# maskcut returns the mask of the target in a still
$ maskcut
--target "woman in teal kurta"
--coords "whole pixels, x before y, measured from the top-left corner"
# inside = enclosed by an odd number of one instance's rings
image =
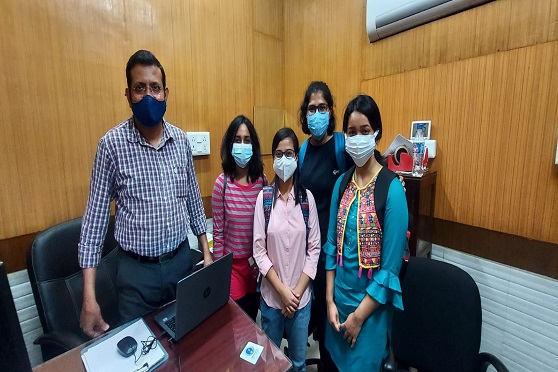
[[[382,168],[375,146],[376,141],[380,139],[382,130],[379,108],[370,96],[358,96],[348,105],[344,115],[343,130],[347,135],[346,150],[355,162],[356,168],[341,198],[338,191],[343,177],[338,178],[333,191],[327,243],[323,247],[326,258],[326,294],[329,325],[326,329],[325,344],[340,371],[379,371],[383,360],[389,351],[388,339],[391,328],[393,307],[403,309],[400,284],[398,276],[401,265],[405,243],[408,220],[407,206],[404,190],[399,180],[395,177],[390,183],[386,201],[384,218],[381,228],[377,218],[373,197],[376,179]]]

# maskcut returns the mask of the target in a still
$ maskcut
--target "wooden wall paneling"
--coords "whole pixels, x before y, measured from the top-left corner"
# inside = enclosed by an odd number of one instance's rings
[[[215,179],[221,170],[219,152],[223,134],[229,124],[237,114],[250,114],[253,100],[252,91],[252,3],[246,0],[237,2],[211,2],[201,1],[189,3],[190,20],[189,24],[178,18],[178,27],[189,27],[191,35],[190,41],[192,65],[192,119],[185,126],[187,131],[209,131],[211,135],[211,156],[195,158],[195,165],[202,196],[210,196]]]
[[[556,110],[558,106],[553,92],[558,88],[558,42],[543,44],[548,47],[529,48],[527,51],[529,64],[526,68],[531,90],[528,95],[533,98],[525,103],[525,116],[522,122],[523,126],[524,140],[520,142],[520,146],[526,147],[530,155],[525,162],[525,167],[531,170],[529,177],[522,178],[521,188],[531,190],[525,196],[528,207],[525,224],[528,233],[532,231],[534,236],[539,236],[541,240],[550,241],[556,237],[556,225],[552,225],[552,220],[558,221],[558,215],[555,211],[558,204],[558,198],[556,194],[558,190],[558,174],[554,171],[558,169],[553,163],[556,137],[552,137],[552,128],[558,129],[558,116]],[[540,223],[543,221],[549,221],[549,223]]]
[[[486,55],[502,51],[509,50],[508,45],[512,1],[496,1],[491,5],[486,4],[476,12],[477,17],[476,30],[478,49],[477,55]]]
[[[337,130],[341,130],[342,116],[346,104],[359,92],[361,75],[361,53],[366,35],[364,23],[365,0],[345,2],[330,0],[317,0],[307,1],[285,0],[285,107],[287,111],[286,125],[293,128],[301,141],[307,137],[300,129],[299,120],[299,108],[308,84],[314,80],[322,80],[328,84],[334,97],[337,123]]]
[[[271,36],[279,40],[283,40],[284,30],[283,32],[284,17],[283,15],[284,1],[280,0],[253,0],[254,26],[254,31]]]
[[[263,155],[271,155],[272,143],[275,133],[281,128],[285,126],[285,110],[280,109],[254,106],[254,124],[260,140],[261,151]]]
[[[558,40],[558,0],[552,0],[550,8],[549,17],[550,15],[550,26],[548,32],[548,39],[549,41],[554,40]]]
[[[1,114],[5,119],[4,134],[11,138],[0,151],[6,165],[0,169],[1,206],[0,217],[0,239],[36,232],[54,224],[83,214],[89,189],[89,181],[93,160],[99,139],[111,128],[128,117],[131,113],[123,93],[126,86],[124,67],[129,56],[138,49],[148,49],[154,52],[165,68],[170,92],[166,118],[172,123],[186,130],[210,130],[213,155],[195,161],[203,196],[210,195],[213,182],[220,169],[219,148],[224,129],[238,113],[251,114],[254,102],[252,89],[253,61],[252,34],[253,30],[252,1],[246,0],[236,2],[202,1],[185,3],[177,1],[163,3],[154,1],[125,3],[121,1],[105,3],[94,0],[75,2],[60,0],[55,2],[9,1],[0,3],[3,21],[0,27],[2,36],[0,60],[5,68],[0,81],[14,89],[0,105]]]
[[[535,6],[531,1],[512,1],[511,2],[511,10],[509,22],[509,29],[508,48],[513,49],[535,44],[547,42],[550,28],[552,20],[550,19],[553,0],[544,0],[540,2]]]
[[[192,68],[192,89],[194,93],[193,104],[193,121],[188,124],[188,131],[210,131],[213,135],[211,139],[212,156],[206,157],[195,157],[196,173],[202,196],[209,196],[218,172],[212,172],[211,164],[217,161],[219,147],[215,147],[218,142],[215,134],[220,132],[222,136],[227,117],[226,113],[230,108],[223,104],[225,99],[223,91],[229,81],[224,79],[222,68],[225,61],[230,62],[230,57],[225,59],[227,48],[221,41],[221,19],[222,15],[214,2],[195,1],[190,3],[191,54],[193,59]],[[225,34],[230,35],[233,31],[229,29]]]
[[[275,176],[275,173],[273,167],[273,162],[274,160],[272,155],[263,155],[264,168],[264,172],[270,185],[273,181]]]
[[[556,105],[550,92],[558,88],[556,81],[556,42],[552,42],[427,68],[362,82],[362,90],[378,100],[384,123],[393,123],[408,136],[408,124],[413,119],[432,119],[434,124],[433,137],[438,140],[439,151],[435,169],[439,170],[438,193],[436,203],[436,217],[448,220],[549,242],[558,242],[558,234],[547,221],[553,221],[558,213],[554,207],[558,193],[558,177],[552,171],[551,158],[554,144],[550,134],[556,131]],[[387,147],[396,133],[390,127],[386,127],[383,146]],[[428,102],[432,100],[440,104],[433,106]]]
[[[72,18],[65,17],[68,12],[62,3],[11,2],[3,4],[11,16],[8,22],[2,24],[10,28],[1,34],[10,36],[2,44],[7,85],[14,87],[9,106],[3,112],[17,131],[15,136],[25,140],[8,142],[4,150],[15,155],[15,161],[9,164],[17,169],[18,177],[14,177],[15,172],[8,172],[12,177],[0,177],[15,183],[10,189],[20,194],[17,198],[11,195],[8,202],[3,204],[8,212],[9,221],[2,224],[5,237],[39,230],[48,225],[83,213],[91,164],[98,139],[111,126],[119,122],[114,118],[115,106],[123,103],[124,113],[126,108],[123,92],[124,84],[115,89],[112,58],[108,55],[113,49],[109,43],[102,43],[105,33],[97,29],[100,10],[85,3],[75,4]],[[121,62],[118,67],[120,82],[125,81]],[[97,43],[90,41],[94,34]],[[118,9],[114,9],[115,17],[119,14]],[[95,136],[94,142],[88,142]]]
[[[505,51],[558,39],[558,6],[556,0],[541,0],[535,4],[529,0],[498,0],[483,5],[404,32],[365,46],[363,52],[362,80],[367,80],[377,77],[465,59]]]
[[[284,105],[284,50],[283,41],[258,32],[254,32],[254,106],[283,109]]]
[[[192,6],[190,2],[185,2],[178,0],[171,1],[172,17],[172,35],[171,39],[175,53],[173,57],[173,81],[168,81],[169,91],[169,96],[168,105],[176,107],[174,117],[169,114],[167,120],[185,131],[197,131],[200,123],[196,120],[194,104],[194,97],[198,94],[194,89],[195,57],[192,52],[193,38],[191,24],[193,23],[191,11]]]

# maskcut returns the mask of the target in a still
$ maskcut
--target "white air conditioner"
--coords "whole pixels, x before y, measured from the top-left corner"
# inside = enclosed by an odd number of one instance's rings
[[[366,18],[367,30],[370,42],[373,42],[430,22],[459,12],[494,0],[367,0],[367,13]]]

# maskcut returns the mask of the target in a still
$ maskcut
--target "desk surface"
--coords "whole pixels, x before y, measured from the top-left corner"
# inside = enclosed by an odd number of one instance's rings
[[[169,355],[169,359],[155,370],[159,372],[187,370],[202,371],[260,371],[281,372],[289,370],[291,366],[290,361],[252,320],[240,308],[233,300],[229,299],[227,304],[175,344],[169,343],[167,334],[161,338],[161,343]],[[85,371],[80,354],[84,344],[34,368],[36,372],[53,371]],[[264,347],[260,357],[255,366],[239,358],[241,352],[249,340]],[[161,335],[163,331],[153,318],[155,313],[145,316],[145,321],[155,335]]]

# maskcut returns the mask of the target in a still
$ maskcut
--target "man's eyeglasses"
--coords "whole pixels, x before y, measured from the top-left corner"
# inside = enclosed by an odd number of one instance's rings
[[[315,114],[317,112],[321,113],[325,113],[329,111],[329,106],[325,104],[321,104],[317,106],[313,105],[309,105],[307,109],[307,116]]]
[[[132,89],[136,94],[140,95],[144,95],[146,94],[148,90],[154,95],[158,95],[163,91],[163,87],[157,84],[155,84],[150,86],[144,85],[138,85],[133,87]]]
[[[286,158],[291,159],[295,157],[295,155],[296,155],[294,150],[289,149],[285,151],[277,150],[274,153],[274,157],[277,159],[279,159],[283,157],[283,154]]]

